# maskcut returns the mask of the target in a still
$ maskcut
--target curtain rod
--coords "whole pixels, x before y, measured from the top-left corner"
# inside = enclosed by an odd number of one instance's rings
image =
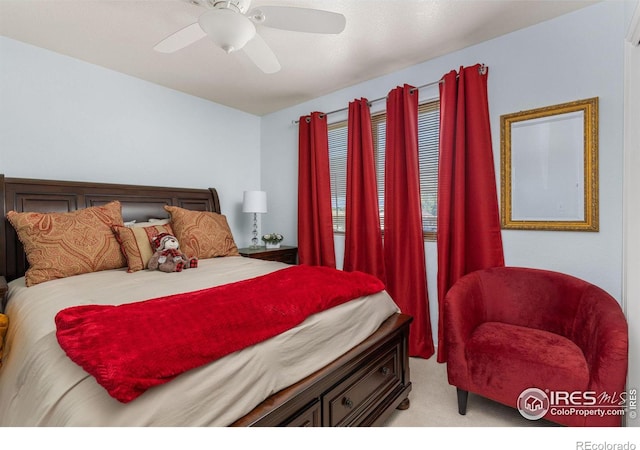
[[[442,83],[443,79],[425,84],[413,88],[409,91],[412,93],[418,90],[438,84]],[[322,113],[321,116],[326,116],[337,113],[347,111],[349,107],[344,107],[346,108],[342,108],[327,112],[328,113]],[[379,101],[386,100],[386,96],[372,100],[368,101],[369,105]],[[292,123],[294,124],[298,124],[300,120],[293,120]]]
[[[439,84],[444,82],[444,78],[440,79],[440,80],[424,84],[420,86],[415,87],[410,90],[411,94],[417,90]],[[325,113],[322,113],[321,116],[327,116],[335,113],[347,111],[348,107],[339,109]],[[487,72],[487,67],[483,64],[478,67],[478,71],[481,75],[485,75]],[[385,97],[381,97],[370,101],[368,101],[369,105],[376,102],[387,99],[386,95]],[[292,123],[294,124],[298,124],[300,120],[293,120]],[[455,77],[457,78],[460,76],[458,75]]]

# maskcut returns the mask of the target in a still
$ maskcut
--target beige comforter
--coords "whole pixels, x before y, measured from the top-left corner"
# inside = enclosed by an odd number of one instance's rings
[[[373,333],[386,318],[399,310],[386,292],[354,300],[309,318],[299,326],[271,339],[227,356],[215,362],[185,373],[168,383],[151,389],[131,403],[123,404],[114,399],[88,374],[68,358],[58,345],[55,335],[54,315],[61,309],[78,304],[121,304],[238,281],[284,268],[284,264],[239,257],[227,257],[199,261],[199,268],[171,274],[155,271],[128,273],[123,269],[99,272],[51,281],[27,288],[22,278],[9,283],[9,301],[6,312],[10,321],[2,367],[0,371],[0,426],[225,426],[246,414],[268,396],[294,383],[324,366]]]

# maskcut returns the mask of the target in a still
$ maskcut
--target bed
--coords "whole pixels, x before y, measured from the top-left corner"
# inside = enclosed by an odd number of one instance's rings
[[[411,386],[407,342],[411,317],[402,314],[385,291],[357,298],[312,315],[291,329],[181,374],[164,384],[150,388],[133,401],[124,403],[115,399],[88,373],[65,354],[56,338],[55,314],[64,309],[85,305],[131,305],[148,299],[222,286],[282,272],[290,267],[283,263],[245,258],[235,254],[222,257],[200,258],[197,268],[171,274],[146,270],[131,271],[124,267],[67,276],[26,287],[25,276],[28,266],[24,249],[11,223],[6,218],[0,222],[0,294],[3,310],[10,320],[0,370],[0,426],[381,426],[395,409],[408,409]],[[119,202],[124,222],[149,223],[150,219],[167,219],[166,206],[192,211],[222,213],[216,189],[193,189],[10,178],[0,175],[0,197],[4,217],[9,212],[65,213]]]

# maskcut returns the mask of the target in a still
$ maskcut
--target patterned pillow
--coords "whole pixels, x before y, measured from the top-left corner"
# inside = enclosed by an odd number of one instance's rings
[[[113,226],[113,231],[121,247],[122,252],[126,257],[128,268],[128,272],[132,273],[146,268],[149,260],[154,252],[151,245],[151,240],[160,233],[165,233],[174,234],[170,223],[156,225],[150,225],[142,227],[137,224],[131,227],[123,226]]]
[[[7,212],[7,218],[16,231],[19,239],[23,244],[29,266],[25,275],[25,286],[31,286],[47,281],[79,274],[124,267],[126,262],[119,245],[111,229],[112,225],[123,225],[120,202],[114,201],[104,205],[65,213]]]
[[[164,206],[171,216],[171,225],[180,244],[182,251],[189,257],[195,257],[202,259],[215,257],[239,255],[239,253],[225,216],[212,212],[194,211],[172,206]]]

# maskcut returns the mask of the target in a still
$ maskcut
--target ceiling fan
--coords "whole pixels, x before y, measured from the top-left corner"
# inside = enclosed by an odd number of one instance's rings
[[[280,70],[281,66],[275,54],[264,40],[257,32],[256,25],[290,31],[329,34],[338,34],[344,30],[347,19],[341,14],[328,11],[308,8],[279,6],[263,6],[249,10],[251,0],[185,0],[191,3],[210,9],[200,16],[198,21],[181,29],[167,37],[153,47],[157,52],[172,53],[198,41],[207,36],[218,46],[228,53],[242,50],[257,67],[266,73],[274,73]]]

